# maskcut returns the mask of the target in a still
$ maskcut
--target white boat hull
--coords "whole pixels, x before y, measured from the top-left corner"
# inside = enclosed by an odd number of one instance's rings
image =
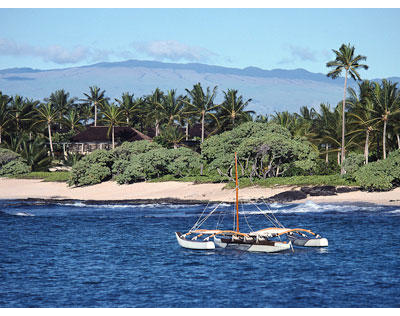
[[[176,232],[175,234],[179,245],[184,248],[190,249],[201,250],[208,250],[215,249],[215,245],[213,241],[205,241],[191,240],[183,238],[180,233]]]
[[[295,246],[308,247],[326,247],[328,246],[328,242],[327,238],[299,238],[289,237],[289,238]]]
[[[290,243],[284,243],[276,242],[275,245],[267,245],[252,243],[254,244],[229,243],[223,242],[220,238],[214,237],[214,242],[216,246],[222,248],[235,249],[244,251],[255,252],[263,252],[270,253],[279,252],[283,251],[288,250],[292,247]]]

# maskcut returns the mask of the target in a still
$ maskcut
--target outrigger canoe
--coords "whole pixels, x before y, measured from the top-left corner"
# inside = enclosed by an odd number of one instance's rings
[[[235,152],[236,189],[236,209],[235,224],[236,230],[218,230],[198,229],[206,220],[218,207],[218,206],[206,217],[200,221],[200,217],[191,230],[183,234],[179,232],[175,233],[178,243],[181,247],[190,249],[205,250],[215,249],[216,247],[223,248],[231,248],[239,250],[254,252],[265,252],[270,253],[284,251],[292,249],[292,245],[304,247],[324,247],[328,246],[328,240],[315,233],[310,230],[299,228],[292,229],[283,227],[281,223],[274,217],[273,223],[277,227],[270,227],[248,233],[239,232],[238,182],[237,165],[237,157]],[[282,237],[287,237],[286,241],[282,240]]]

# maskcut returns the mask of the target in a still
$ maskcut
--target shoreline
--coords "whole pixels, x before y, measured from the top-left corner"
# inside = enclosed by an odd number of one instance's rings
[[[174,181],[150,183],[144,182],[125,185],[119,185],[115,182],[110,181],[90,186],[73,188],[62,182],[45,182],[39,179],[22,179],[0,178],[0,200],[12,200],[31,201],[47,203],[54,201],[62,203],[81,202],[88,204],[152,204],[156,203],[175,204],[233,203],[235,199],[234,189],[224,189],[225,184],[208,183],[204,184],[196,184],[188,182],[178,182]],[[254,186],[240,189],[240,201],[245,203],[265,201],[271,203],[275,202],[282,203],[303,203],[310,201],[317,203],[363,203],[393,206],[400,206],[400,188],[384,192],[377,192],[355,191],[319,196],[303,195],[302,199],[300,187],[294,186],[283,186],[268,188]],[[281,197],[290,194],[300,195],[300,197],[291,201]]]

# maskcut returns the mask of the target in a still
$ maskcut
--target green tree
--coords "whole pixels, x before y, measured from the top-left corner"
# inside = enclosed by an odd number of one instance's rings
[[[31,167],[32,171],[46,171],[50,165],[52,160],[52,157],[48,155],[48,151],[47,147],[44,142],[43,138],[36,138],[29,140],[25,136],[21,143],[21,148],[20,153],[30,167]]]
[[[64,113],[65,115],[71,107],[74,106],[75,102],[76,102],[77,98],[71,98],[69,97],[69,93],[64,91],[63,89],[59,90],[54,91],[56,92],[51,93],[50,97],[44,99],[47,103],[51,103],[53,108],[57,111],[59,118],[58,116],[58,121],[60,129],[61,129],[61,125],[63,120]]]
[[[341,146],[342,148],[341,139],[342,123],[341,114],[341,110],[340,105],[337,105],[335,109],[331,112],[330,105],[320,104],[320,112],[316,121],[316,130],[318,131],[317,138],[322,146],[325,147],[326,163],[328,163],[328,154],[331,152],[337,152],[337,162],[341,167]],[[354,137],[353,138],[345,140],[344,151],[356,144],[353,141]]]
[[[111,104],[111,105],[107,102],[103,102],[102,107],[102,113],[104,116],[103,120],[107,125],[109,127],[108,131],[108,135],[109,134],[111,130],[112,140],[112,147],[114,150],[115,146],[115,126],[117,126],[123,123],[122,118],[123,120],[123,113],[119,107],[114,104]]]
[[[250,115],[256,112],[249,110],[244,110],[253,99],[244,100],[242,95],[238,96],[238,90],[228,89],[227,93],[224,90],[224,100],[221,105],[218,109],[217,116],[219,120],[220,124],[224,130],[231,129],[236,126],[243,122],[251,121],[251,117]]]
[[[205,142],[204,141],[205,119],[207,115],[218,121],[216,115],[212,112],[221,105],[214,105],[214,100],[216,95],[217,87],[216,85],[211,92],[210,87],[207,87],[206,94],[200,84],[199,82],[193,86],[192,90],[186,89],[187,94],[188,93],[190,100],[184,101],[189,107],[188,109],[188,113],[198,115],[200,116],[201,124],[201,143]]]
[[[105,90],[101,91],[99,87],[95,86],[91,86],[92,87],[89,87],[90,91],[88,94],[84,93],[86,99],[82,99],[82,101],[84,101],[88,104],[92,105],[94,108],[94,126],[97,126],[97,118],[98,108],[99,104],[108,99],[105,96]]]
[[[166,121],[168,125],[170,125],[177,121],[181,120],[181,117],[183,113],[184,108],[183,95],[176,96],[176,90],[169,90],[166,96],[162,99],[162,103],[158,104],[160,117],[161,119]]]
[[[81,116],[80,116],[78,111],[74,108],[70,109],[64,119],[65,124],[72,130],[70,131],[75,131],[75,127],[76,128],[81,125],[80,124]]]
[[[361,78],[357,71],[358,68],[368,69],[367,65],[358,63],[361,61],[365,61],[367,57],[360,55],[355,56],[354,53],[355,48],[349,44],[348,45],[342,44],[339,50],[333,50],[336,56],[335,60],[329,62],[325,65],[329,68],[335,68],[326,75],[334,79],[340,76],[343,70],[345,70],[344,93],[342,105],[342,130],[341,153],[341,174],[345,173],[343,166],[343,162],[345,158],[345,107],[347,84],[347,79],[349,74],[354,80],[361,80]]]
[[[400,96],[399,92],[397,88],[397,83],[393,83],[384,79],[381,85],[375,83],[375,86],[372,92],[372,101],[374,105],[375,110],[383,126],[382,131],[382,139],[383,159],[386,159],[386,146],[387,126],[389,121],[400,113]]]
[[[365,164],[368,164],[369,151],[370,137],[371,133],[375,131],[379,120],[375,115],[374,105],[371,99],[371,95],[373,88],[373,84],[367,80],[366,80],[358,84],[359,91],[358,95],[352,87],[348,89],[349,93],[349,97],[346,103],[349,108],[348,114],[350,119],[349,123],[352,130],[347,134],[365,134],[364,154]]]
[[[178,149],[178,145],[185,137],[185,135],[184,135],[179,127],[172,125],[167,125],[162,130],[160,136],[167,144],[172,144],[174,149]]]
[[[59,112],[53,104],[52,102],[49,102],[45,104],[41,104],[36,110],[38,115],[38,118],[35,124],[45,123],[47,125],[49,141],[50,145],[50,149],[52,157],[54,158],[54,153],[52,139],[51,125],[55,123],[57,120],[57,116]]]
[[[10,96],[4,95],[0,92],[0,145],[2,142],[2,138],[3,132],[10,121],[11,117],[10,113],[11,113],[9,105],[11,101],[11,100]]]
[[[144,102],[142,98],[134,99],[134,94],[130,94],[126,92],[122,94],[121,100],[119,99],[115,99],[115,100],[119,105],[119,107],[126,119],[126,123],[129,125],[130,121],[130,118],[132,114],[139,111],[140,109],[140,105]]]
[[[32,120],[32,115],[35,107],[39,101],[33,101],[25,99],[22,96],[16,95],[11,99],[11,111],[12,121],[15,125],[15,131],[19,134],[25,131],[26,128]]]
[[[145,98],[145,104],[147,108],[147,114],[146,116],[147,120],[151,122],[150,125],[155,127],[155,136],[159,136],[160,132],[160,126],[162,119],[162,104],[164,96],[164,93],[158,88],[156,88],[153,93]]]

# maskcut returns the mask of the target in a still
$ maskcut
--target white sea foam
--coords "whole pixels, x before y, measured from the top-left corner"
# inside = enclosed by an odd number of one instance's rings
[[[20,216],[35,216],[33,214],[26,212],[18,212],[13,215]]]
[[[400,209],[395,209],[397,210],[388,211],[388,213],[395,214],[400,214]]]
[[[297,205],[296,206],[284,204],[279,204],[274,207],[269,207],[265,205],[257,205],[264,213],[280,214],[303,213],[314,213],[331,212],[333,211],[346,213],[344,212],[365,211],[370,212],[377,211],[381,211],[385,208],[384,206],[370,205],[344,204],[318,204],[312,201],[308,201]],[[260,211],[253,208],[249,211],[245,211],[246,207],[245,205],[244,208],[240,210],[240,213],[245,214],[260,214]],[[252,206],[248,203],[248,207]]]

